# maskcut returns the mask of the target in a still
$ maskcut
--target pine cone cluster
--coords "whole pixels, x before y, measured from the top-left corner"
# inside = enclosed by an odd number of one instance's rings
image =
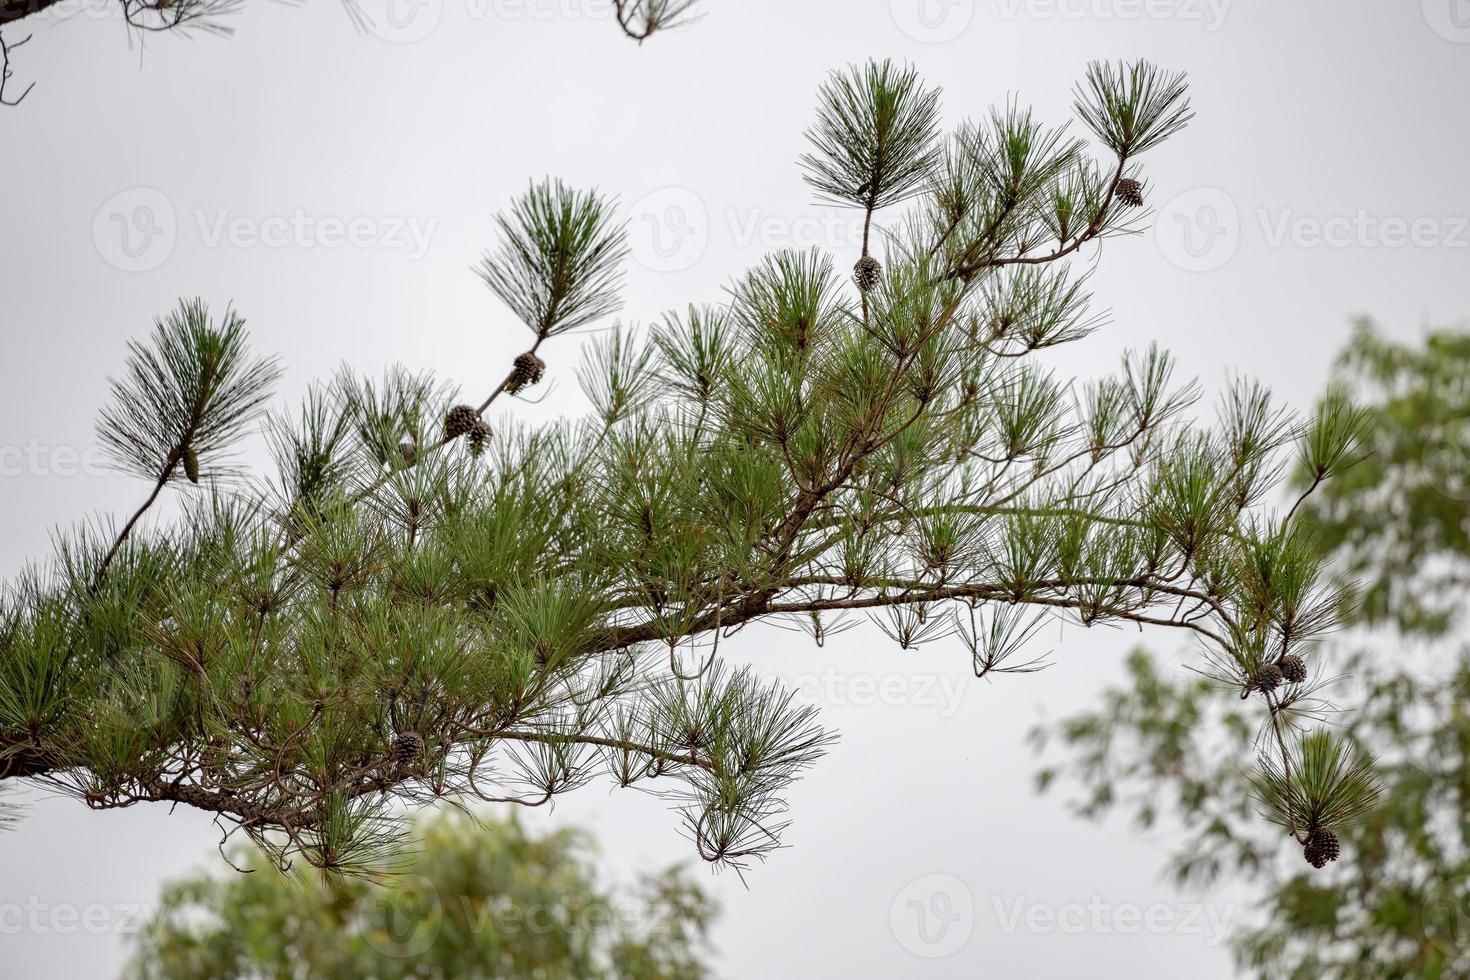
[[[1139,207],[1144,204],[1143,187],[1140,181],[1133,178],[1123,178],[1118,181],[1116,188],[1117,197],[1122,204],[1128,207]]]
[[[1318,827],[1311,829],[1304,847],[1304,858],[1315,868],[1320,869],[1339,857],[1341,848],[1338,836],[1332,831],[1325,828]]]
[[[1294,655],[1288,655],[1279,659],[1277,663],[1286,681],[1295,684],[1304,682],[1307,677],[1307,667],[1305,662],[1301,657]]]
[[[1264,693],[1269,693],[1275,690],[1285,679],[1282,668],[1274,664],[1267,664],[1260,669],[1256,675],[1254,682],[1257,689]]]
[[[423,737],[415,732],[410,731],[399,733],[396,737],[393,744],[394,758],[399,768],[408,768],[423,755],[426,746]]]
[[[467,439],[471,454],[478,457],[484,450],[492,434],[492,430],[489,424],[482,419],[477,417],[467,434]]]
[[[882,267],[878,260],[870,255],[865,255],[855,264],[853,278],[855,283],[860,291],[866,292],[873,288],[879,282],[882,272]]]
[[[472,407],[467,405],[456,405],[447,412],[445,423],[445,439],[454,439],[471,433],[475,427],[475,423],[481,421],[479,413]]]
[[[526,352],[516,357],[513,366],[513,370],[507,386],[509,393],[514,394],[527,386],[533,386],[541,381],[544,374],[546,365],[538,356],[531,352]]]

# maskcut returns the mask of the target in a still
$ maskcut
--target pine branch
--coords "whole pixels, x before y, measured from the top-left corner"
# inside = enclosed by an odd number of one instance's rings
[[[1074,141],[1013,103],[945,140],[937,130],[937,98],[911,70],[883,63],[842,71],[826,82],[803,171],[820,193],[863,210],[886,253],[848,282],[819,250],[777,252],[731,283],[724,303],[669,317],[647,335],[618,326],[586,346],[577,376],[592,409],[584,418],[533,428],[483,413],[541,379],[543,344],[615,313],[626,245],[609,199],[549,180],[534,184],[496,222],[502,238],[476,271],[534,336],[522,355],[476,408],[430,376],[395,368],[374,382],[344,372],[266,427],[278,471],[247,486],[221,479],[224,452],[262,409],[275,364],[248,357],[238,316],[215,325],[197,300],[160,321],[151,344],[135,343],[98,433],[113,462],[153,483],[153,492],[106,549],[88,536],[61,543],[54,579],[23,579],[0,622],[0,754],[10,778],[40,778],[102,809],[162,799],[207,809],[285,862],[297,856],[343,875],[394,846],[388,803],[472,798],[541,806],[602,776],[626,787],[661,779],[701,857],[736,869],[780,846],[787,792],[834,738],[792,692],[729,668],[719,645],[749,622],[798,619],[821,642],[831,614],[867,613],[902,649],[955,637],[976,676],[1029,673],[1043,662],[1021,654],[1043,620],[1175,629],[1198,640],[1204,672],[1265,706],[1271,725],[1285,726],[1297,700],[1271,671],[1334,627],[1344,595],[1295,521],[1262,509],[1292,450],[1326,482],[1356,458],[1360,425],[1346,402],[1304,423],[1275,410],[1259,386],[1232,385],[1213,424],[1189,411],[1199,392],[1154,348],[1126,358],[1114,374],[1076,385],[1037,365],[1036,353],[1101,327],[1068,263],[1083,245],[1124,231],[1129,158],[1177,131],[1188,117],[1178,81],[1145,66],[1093,70],[1081,114],[1116,155],[1111,177]],[[1317,793],[1320,820],[1354,812],[1294,756],[1281,726],[1278,794]],[[214,491],[189,499],[176,527],[144,533],[141,519],[180,471]],[[892,227],[876,226],[885,207],[902,208]]]

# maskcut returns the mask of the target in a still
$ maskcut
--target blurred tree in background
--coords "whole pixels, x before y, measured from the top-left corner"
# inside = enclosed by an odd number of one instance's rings
[[[678,868],[640,878],[635,889],[621,894],[598,884],[591,839],[580,831],[562,830],[535,837],[515,819],[473,818],[453,809],[418,823],[400,874],[377,885],[360,878],[326,877],[308,870],[283,874],[256,850],[244,855],[249,874],[203,874],[166,885],[158,911],[136,937],[136,952],[127,975],[137,980],[241,980],[260,977],[323,980],[526,977],[563,980],[617,977],[623,980],[699,980],[709,975],[707,932],[718,910],[696,885]]]
[[[1129,686],[1106,692],[1101,707],[1037,730],[1039,745],[1059,744],[1066,761],[1038,773],[1042,789],[1061,776],[1081,784],[1076,810],[1090,818],[1125,808],[1146,828],[1166,814],[1182,822],[1192,837],[1169,864],[1176,881],[1200,885],[1236,876],[1259,884],[1265,899],[1256,921],[1233,938],[1238,964],[1265,980],[1470,977],[1470,650],[1454,639],[1470,578],[1470,332],[1434,331],[1419,345],[1394,344],[1363,322],[1341,355],[1331,396],[1356,399],[1367,410],[1367,457],[1304,504],[1304,516],[1342,565],[1364,583],[1358,630],[1343,640],[1344,660],[1333,667],[1356,693],[1352,709],[1340,711],[1322,695],[1323,667],[1288,696],[1294,712],[1320,726],[1340,726],[1351,744],[1376,755],[1376,778],[1386,787],[1380,804],[1344,838],[1344,859],[1325,876],[1282,864],[1274,841],[1260,835],[1243,760],[1258,723],[1208,679],[1168,668],[1141,650],[1129,658]],[[1299,472],[1296,482],[1310,485],[1313,475]]]

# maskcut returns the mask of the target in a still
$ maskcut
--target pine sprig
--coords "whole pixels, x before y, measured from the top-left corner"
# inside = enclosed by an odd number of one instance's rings
[[[279,373],[274,358],[254,358],[248,353],[243,319],[229,309],[217,325],[201,299],[181,302],[177,310],[157,320],[150,345],[130,341],[126,375],[111,380],[112,404],[102,411],[96,434],[109,460],[118,468],[146,479],[157,480],[172,476],[186,449],[192,450],[203,467],[215,462],[261,413]]]
[[[1076,111],[1091,131],[1121,159],[1135,157],[1181,131],[1193,117],[1183,74],[1166,72],[1145,62],[1122,63],[1092,62],[1076,95]]]
[[[814,150],[800,157],[806,182],[831,201],[870,209],[889,206],[919,192],[938,159],[939,133],[939,90],[924,88],[915,69],[884,60],[833,72],[819,90],[818,118],[806,135]]]
[[[484,257],[477,271],[483,280],[540,340],[570,331],[616,311],[622,304],[617,294],[622,280],[621,264],[627,253],[624,230],[613,219],[614,202],[591,192],[576,192],[558,180],[546,180],[531,186],[512,206],[510,212],[495,219],[503,241],[498,251]]]
[[[1303,840],[1310,830],[1339,827],[1359,819],[1376,804],[1380,791],[1375,779],[1372,760],[1354,749],[1352,745],[1326,731],[1317,731],[1300,736],[1290,747],[1286,757],[1264,756],[1252,784],[1267,817]]]

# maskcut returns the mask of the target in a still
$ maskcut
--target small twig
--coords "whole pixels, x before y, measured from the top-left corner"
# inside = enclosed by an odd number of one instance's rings
[[[94,585],[100,585],[115,557],[141,518],[157,500],[182,458],[182,452],[178,450],[171,454],[165,470],[156,482],[151,493],[131,517],[116,537],[95,573]]]
[[[18,41],[8,43],[0,33],[0,105],[12,107],[19,105],[35,86],[34,82],[30,83],[20,95],[12,99],[7,99],[5,95],[5,87],[12,75],[12,70],[10,66],[10,53],[15,49],[25,44],[31,40],[31,34]]]

